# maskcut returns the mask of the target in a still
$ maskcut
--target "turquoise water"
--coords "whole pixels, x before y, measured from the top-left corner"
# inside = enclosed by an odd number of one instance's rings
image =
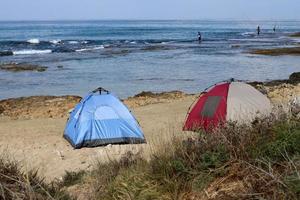
[[[300,31],[300,22],[287,21],[283,22],[225,21],[68,21],[64,22],[0,22],[0,52],[7,51],[13,52],[13,56],[0,56],[0,63],[7,63],[11,62],[39,64],[50,67],[44,72],[21,72],[17,73],[0,71],[0,99],[14,97],[36,95],[56,95],[73,94],[82,95],[100,86],[112,91],[122,98],[128,97],[144,90],[157,92],[161,91],[180,90],[191,93],[198,92],[216,82],[234,77],[243,80],[262,80],[287,78],[290,73],[300,70],[300,57],[294,56],[284,56],[274,57],[248,54],[249,50],[256,48],[268,48],[299,45],[300,40],[288,37],[290,33]],[[259,37],[254,33],[258,24],[262,27],[262,33]],[[202,34],[203,40],[199,45],[196,37],[199,30]],[[278,30],[274,33],[272,29],[275,24]]]

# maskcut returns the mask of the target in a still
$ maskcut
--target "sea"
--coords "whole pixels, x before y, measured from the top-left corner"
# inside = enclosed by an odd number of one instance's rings
[[[289,37],[291,33],[300,32],[300,21],[199,21],[195,20],[175,21],[160,21],[108,20],[106,21],[28,21],[0,22],[0,52],[11,51],[12,55],[0,56],[0,64],[11,63],[24,63],[35,64],[48,67],[45,72],[34,72],[30,71],[18,72],[12,72],[0,70],[0,99],[37,95],[84,95],[98,87],[103,87],[112,92],[121,98],[132,96],[142,91],[148,91],[157,92],[178,90],[190,93],[197,93],[217,82],[233,78],[246,81],[263,81],[275,79],[286,79],[292,72],[300,71],[300,56],[267,56],[250,54],[250,50],[257,49],[300,46],[300,39]],[[256,31],[258,24],[261,28],[261,34],[257,36]],[[202,36],[202,43],[198,42],[198,31]],[[272,30],[276,25],[276,32]]]

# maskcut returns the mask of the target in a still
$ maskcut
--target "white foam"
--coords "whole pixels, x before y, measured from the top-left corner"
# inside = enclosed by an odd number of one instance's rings
[[[19,51],[14,51],[13,54],[15,55],[19,55],[34,54],[43,54],[52,53],[52,50],[21,50]]]
[[[130,44],[136,44],[136,41],[131,41]]]
[[[49,42],[53,44],[57,44],[61,43],[61,40],[57,39],[59,40],[52,40]]]
[[[102,45],[100,46],[99,46],[91,48],[85,48],[76,50],[76,52],[90,51],[95,50],[103,49],[106,48]]]
[[[89,41],[83,41],[80,43],[85,44],[89,43],[87,42]]]
[[[253,36],[257,34],[254,32],[245,32],[240,35],[245,36]]]
[[[291,39],[295,42],[298,43],[300,43],[300,38]]]
[[[70,41],[67,43],[72,44],[78,44],[80,42],[76,41]]]
[[[33,38],[35,39],[31,39],[27,40],[28,43],[35,44],[39,44],[40,43],[39,39]]]

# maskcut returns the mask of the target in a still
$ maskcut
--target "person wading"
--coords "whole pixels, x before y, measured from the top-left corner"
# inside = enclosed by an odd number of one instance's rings
[[[201,32],[198,32],[198,42],[201,43],[202,41],[202,37]]]
[[[260,32],[261,30],[259,25],[257,28],[257,35],[260,35]]]

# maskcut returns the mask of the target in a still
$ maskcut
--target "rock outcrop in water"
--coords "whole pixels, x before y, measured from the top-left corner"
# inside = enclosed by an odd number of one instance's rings
[[[13,54],[13,52],[11,51],[0,51],[0,56],[12,56]]]
[[[285,47],[287,48],[282,48],[266,49],[258,49],[250,51],[251,54],[268,55],[272,56],[289,55],[295,55],[300,56],[300,47]]]
[[[296,33],[290,34],[290,37],[300,37],[300,32],[298,32]]]
[[[0,69],[3,70],[14,72],[27,71],[33,71],[42,72],[47,70],[47,67],[43,66],[36,65],[32,64],[20,63],[11,63],[7,64],[0,64]]]

